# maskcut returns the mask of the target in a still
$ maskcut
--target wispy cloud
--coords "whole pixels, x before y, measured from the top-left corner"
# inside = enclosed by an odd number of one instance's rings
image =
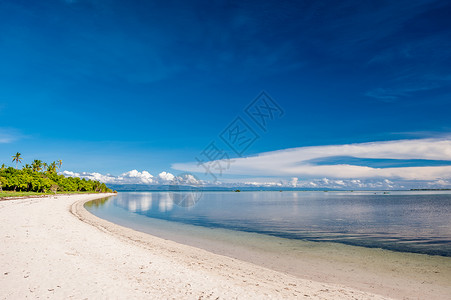
[[[407,81],[408,84],[404,83],[400,84],[399,82],[394,84],[397,87],[391,88],[376,88],[367,92],[366,96],[389,102],[397,100],[403,98],[412,96],[416,93],[434,90],[448,86],[451,84],[451,75],[439,75],[429,74],[419,77],[421,78],[411,78],[407,79],[404,77],[401,79],[397,79],[397,81]]]
[[[394,178],[408,180],[433,180],[451,178],[451,166],[431,166],[378,168],[362,165],[339,164],[321,165],[311,163],[312,160],[339,156],[370,159],[392,159],[407,160],[411,159],[451,161],[451,139],[417,139],[415,140],[403,140],[339,145],[306,147],[287,149],[264,153],[254,156],[234,159],[233,163],[225,173],[253,176],[296,176],[314,178],[325,177],[343,179],[382,178]],[[203,168],[196,163],[179,163],[171,165],[173,169],[191,172],[204,172]]]
[[[19,139],[24,136],[18,131],[18,130],[10,128],[0,128],[0,143],[11,143]]]
[[[369,91],[365,94],[366,96],[387,102],[391,102],[397,100],[401,97],[406,96],[406,92],[404,91],[398,90],[394,90],[382,88],[379,88]]]

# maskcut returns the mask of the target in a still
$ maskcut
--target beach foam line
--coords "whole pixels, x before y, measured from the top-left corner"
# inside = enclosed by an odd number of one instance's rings
[[[0,236],[2,248],[0,254],[0,296],[4,299],[16,299],[46,297],[56,299],[75,298],[102,299],[107,298],[124,299],[175,298],[179,299],[220,298],[256,299],[271,298],[346,299],[387,299],[383,297],[338,285],[331,285],[298,278],[262,267],[188,246],[155,237],[126,228],[95,217],[84,209],[83,204],[88,201],[104,197],[105,195],[85,195],[55,196],[45,198],[34,198],[11,201],[1,201],[0,206]]]

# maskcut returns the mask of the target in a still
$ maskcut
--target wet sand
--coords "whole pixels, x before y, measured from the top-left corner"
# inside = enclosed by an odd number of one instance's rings
[[[112,222],[160,237],[251,263],[298,277],[311,280],[343,285],[372,293],[400,299],[448,299],[451,294],[451,257],[433,256],[429,255],[399,252],[374,248],[351,246],[337,243],[315,242],[287,239],[267,235],[222,229],[215,229],[150,218],[130,212],[126,215],[114,216],[108,215],[108,219]]]
[[[0,233],[1,245],[0,258],[0,296],[4,299],[45,298],[57,299],[86,298],[91,299],[108,298],[131,299],[157,298],[162,299],[175,298],[180,299],[219,298],[258,299],[267,298],[346,299],[384,299],[384,297],[355,289],[343,285],[323,283],[272,270],[265,267],[156,237],[120,226],[98,218],[86,211],[83,206],[84,202],[101,197],[103,195],[72,195],[33,199],[12,200],[0,202]],[[331,270],[336,267],[331,263]]]

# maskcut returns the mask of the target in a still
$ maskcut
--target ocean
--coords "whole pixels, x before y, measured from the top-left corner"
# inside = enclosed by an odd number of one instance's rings
[[[285,244],[294,249],[300,244],[295,241],[336,243],[371,248],[379,248],[401,252],[418,253],[451,257],[451,191],[376,191],[354,192],[268,191],[254,192],[182,191],[170,192],[160,191],[158,192],[121,192],[116,196],[89,202],[84,205],[91,213],[112,222],[164,238],[200,247],[209,243],[226,243],[245,244],[249,247],[265,245],[271,247],[270,241],[275,241],[279,244]]]

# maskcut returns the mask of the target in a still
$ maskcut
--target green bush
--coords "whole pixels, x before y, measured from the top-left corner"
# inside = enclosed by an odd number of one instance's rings
[[[74,177],[66,177],[63,175],[58,175],[56,171],[58,167],[55,162],[49,164],[46,170],[42,170],[44,165],[41,161],[35,160],[32,165],[25,165],[22,169],[18,169],[11,167],[7,167],[3,164],[0,169],[0,191],[41,192],[45,193],[54,192],[78,192],[82,191],[91,192],[113,192],[104,183],[87,179],[82,179]]]

